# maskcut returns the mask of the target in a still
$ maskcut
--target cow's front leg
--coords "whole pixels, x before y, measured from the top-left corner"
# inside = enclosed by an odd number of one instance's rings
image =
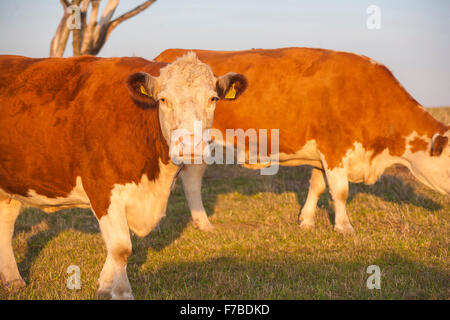
[[[347,170],[343,168],[335,168],[332,170],[326,170],[326,174],[330,191],[334,202],[335,212],[335,223],[334,230],[343,233],[350,233],[355,232],[349,220],[346,210],[346,203],[348,195],[349,185],[347,173]]]
[[[126,218],[125,209],[124,205],[112,201],[109,209],[106,215],[102,216],[99,220],[100,229],[106,244],[107,252],[107,258],[100,276],[98,294],[104,296],[110,292],[112,299],[133,299],[131,288],[128,279],[126,270],[128,257],[130,256],[132,249],[130,234]]]
[[[299,216],[300,227],[304,229],[310,228],[314,227],[314,218],[318,200],[320,196],[324,191],[326,187],[323,170],[317,168],[313,168],[310,180],[310,184],[307,198]]]
[[[210,223],[203,205],[201,193],[202,177],[204,172],[206,168],[206,164],[192,164],[188,165],[184,165],[180,173],[185,194],[194,224],[202,231],[213,231],[214,229],[213,225]]]
[[[113,279],[114,275],[114,271],[112,255],[108,252],[107,255],[106,260],[103,267],[98,280],[99,287],[97,291],[97,295],[100,297],[107,298],[111,298],[112,292]]]
[[[12,245],[12,238],[14,231],[14,225],[20,211],[21,204],[16,200],[7,199],[9,200],[0,200],[0,283],[2,282],[8,289],[16,290],[26,285],[19,273],[14,256]]]

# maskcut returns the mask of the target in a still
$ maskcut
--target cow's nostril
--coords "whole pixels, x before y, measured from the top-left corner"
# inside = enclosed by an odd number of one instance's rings
[[[190,134],[191,135],[186,135],[176,138],[174,146],[176,147],[178,156],[190,156],[201,155],[208,144],[208,142],[204,140],[202,136],[198,135]]]

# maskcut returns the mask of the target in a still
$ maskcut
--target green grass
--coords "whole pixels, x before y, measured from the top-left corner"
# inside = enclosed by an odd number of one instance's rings
[[[156,230],[144,239],[133,237],[133,253],[128,264],[128,274],[136,299],[450,299],[449,247],[450,199],[424,187],[414,180],[407,170],[399,167],[390,168],[374,186],[351,185],[348,211],[356,232],[352,235],[343,235],[333,232],[330,220],[333,216],[331,197],[326,193],[320,198],[315,230],[300,231],[296,219],[301,205],[306,199],[310,167],[281,168],[276,176],[260,176],[258,172],[235,166],[212,166],[207,169],[204,180],[203,197],[211,221],[216,227],[215,233],[203,233],[193,227],[179,180],[169,200],[167,215]],[[35,209],[25,209],[17,221],[13,244],[20,271],[28,286],[17,293],[10,293],[0,288],[0,299],[95,299],[98,277],[107,253],[95,219],[89,210],[68,210],[47,214]],[[81,267],[82,289],[77,292],[66,289],[67,267],[73,264]],[[381,290],[368,290],[366,268],[373,263],[381,268]],[[437,110],[438,114],[450,115],[450,108],[445,111]]]

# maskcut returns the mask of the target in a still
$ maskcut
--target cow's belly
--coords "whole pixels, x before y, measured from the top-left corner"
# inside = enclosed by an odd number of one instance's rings
[[[28,207],[36,207],[41,209],[47,212],[52,212],[63,209],[70,208],[90,208],[90,202],[88,197],[84,189],[82,184],[81,177],[77,177],[75,186],[73,190],[65,197],[60,197],[52,198],[36,193],[35,190],[29,190],[27,196],[20,195],[16,194],[8,195],[8,196],[21,202],[23,206]],[[7,193],[0,189],[0,193],[7,196]]]
[[[243,166],[254,169],[258,169],[272,165],[289,166],[293,166],[310,165],[319,168],[323,168],[320,159],[320,155],[317,149],[315,140],[310,140],[300,149],[294,153],[290,153],[280,152],[270,155],[270,162],[252,164],[248,162],[249,156],[247,152],[246,157],[246,162]]]
[[[344,166],[347,168],[348,179],[350,182],[357,183],[374,184],[387,168],[395,164],[402,164],[408,167],[408,164],[400,157],[391,156],[388,149],[383,150],[382,152],[373,157],[373,150],[367,150],[359,143],[355,143],[354,148],[348,151],[343,161]]]
[[[314,140],[309,140],[302,148],[298,150],[294,153],[288,153],[280,152],[273,161],[277,160],[279,165],[284,166],[293,166],[310,165],[319,168],[323,168],[320,159],[320,155],[318,151],[316,141]]]

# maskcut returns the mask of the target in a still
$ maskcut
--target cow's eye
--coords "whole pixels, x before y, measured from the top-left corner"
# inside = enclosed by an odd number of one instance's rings
[[[165,98],[160,98],[159,100],[160,102],[165,104],[167,101]]]
[[[219,98],[214,96],[215,97],[211,97],[209,101],[209,104],[211,104],[219,100]]]

